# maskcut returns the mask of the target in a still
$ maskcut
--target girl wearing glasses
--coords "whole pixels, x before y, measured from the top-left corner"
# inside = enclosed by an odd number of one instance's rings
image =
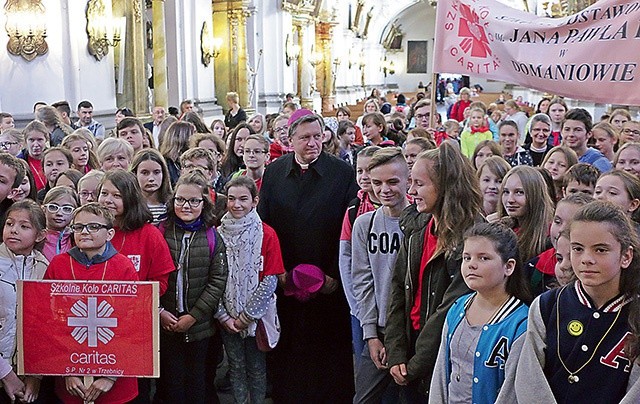
[[[213,204],[210,198],[208,181],[199,169],[181,175],[177,183],[173,197],[169,202],[169,217],[164,226],[164,237],[171,253],[172,261],[178,269],[169,275],[167,292],[161,298],[160,324],[162,328],[161,337],[162,350],[160,356],[162,371],[158,385],[158,394],[162,402],[205,402],[207,386],[207,351],[211,338],[215,332],[213,318],[227,283],[227,264],[225,244],[216,231],[214,225],[216,218],[213,212]]]
[[[242,157],[246,168],[238,170],[231,178],[237,178],[241,176],[246,176],[253,179],[259,192],[262,184],[262,179],[264,172],[266,163],[269,159],[269,143],[262,135],[250,135],[245,141],[243,149],[243,153]]]
[[[42,251],[49,262],[56,255],[66,252],[72,247],[71,236],[68,226],[71,221],[73,210],[79,206],[78,196],[75,191],[68,187],[64,186],[56,186],[49,191],[45,197],[43,207],[46,218],[46,239]]]
[[[288,134],[288,123],[289,115],[279,115],[273,120],[272,127],[272,136],[274,140],[269,149],[270,155],[269,163],[281,156],[285,154],[293,151]]]
[[[14,129],[5,129],[0,136],[0,150],[8,153],[14,156],[18,156],[24,146],[24,134],[20,130]]]
[[[0,246],[0,323],[4,326],[0,327],[0,378],[3,388],[0,392],[0,401],[6,402],[10,399],[20,398],[25,402],[33,402],[39,394],[40,380],[34,377],[27,376],[22,381],[11,368],[17,364],[11,362],[15,359],[16,333],[16,311],[17,299],[15,283],[18,279],[28,279],[35,280],[42,279],[47,268],[48,262],[44,255],[37,251],[36,247],[45,237],[45,214],[37,203],[32,200],[25,200],[14,203],[8,210],[6,220],[2,233],[4,242]]]

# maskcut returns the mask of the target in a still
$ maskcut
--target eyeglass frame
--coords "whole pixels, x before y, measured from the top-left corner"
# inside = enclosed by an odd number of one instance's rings
[[[259,155],[268,153],[268,151],[263,149],[252,149],[254,150],[248,149],[243,149],[243,152],[248,155]]]
[[[105,229],[109,230],[113,227],[106,224],[100,223],[92,222],[90,223],[74,223],[68,226],[72,232],[77,234],[82,233],[86,230],[90,234],[97,234],[100,230]],[[89,226],[95,226],[93,227],[100,226],[92,230]],[[81,228],[77,228],[77,226],[81,226]]]
[[[53,214],[58,213],[61,209],[63,214],[69,215],[73,213],[73,212],[76,208],[71,205],[61,205],[63,206],[53,203],[47,203],[49,204],[44,204],[43,207],[45,207],[48,212]],[[65,208],[71,208],[71,212],[65,213],[64,211]],[[52,207],[55,207],[54,210],[52,210]]]
[[[188,199],[181,197],[172,197],[173,201],[175,205],[184,207],[188,202],[190,208],[196,208],[202,204],[204,200],[204,198],[192,198]],[[180,202],[181,199],[184,202]]]

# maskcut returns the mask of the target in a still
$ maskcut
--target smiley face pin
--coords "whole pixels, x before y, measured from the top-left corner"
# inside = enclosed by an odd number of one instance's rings
[[[580,321],[576,320],[571,320],[573,321],[570,321],[567,327],[568,331],[570,335],[575,337],[579,336],[583,333],[584,329],[583,325]]]

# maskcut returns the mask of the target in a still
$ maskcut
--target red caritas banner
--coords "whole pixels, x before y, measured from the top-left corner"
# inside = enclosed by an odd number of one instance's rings
[[[159,287],[157,282],[69,281],[18,281],[18,313],[17,326],[18,344],[17,349],[19,374],[105,376],[159,377],[159,371]]]
[[[617,0],[601,0],[577,14],[561,18],[546,18],[514,9],[493,0],[438,0],[434,54],[434,73],[455,73],[476,76],[508,82],[581,100],[632,105],[640,105],[640,92],[632,90],[640,84],[638,66],[640,59],[640,3]]]

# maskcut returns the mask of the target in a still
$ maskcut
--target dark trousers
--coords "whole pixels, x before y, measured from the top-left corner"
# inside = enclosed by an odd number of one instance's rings
[[[161,373],[158,385],[158,394],[162,403],[206,403],[206,362],[209,345],[209,338],[192,342],[184,342],[184,333],[170,333],[161,332],[161,350],[160,355]]]

